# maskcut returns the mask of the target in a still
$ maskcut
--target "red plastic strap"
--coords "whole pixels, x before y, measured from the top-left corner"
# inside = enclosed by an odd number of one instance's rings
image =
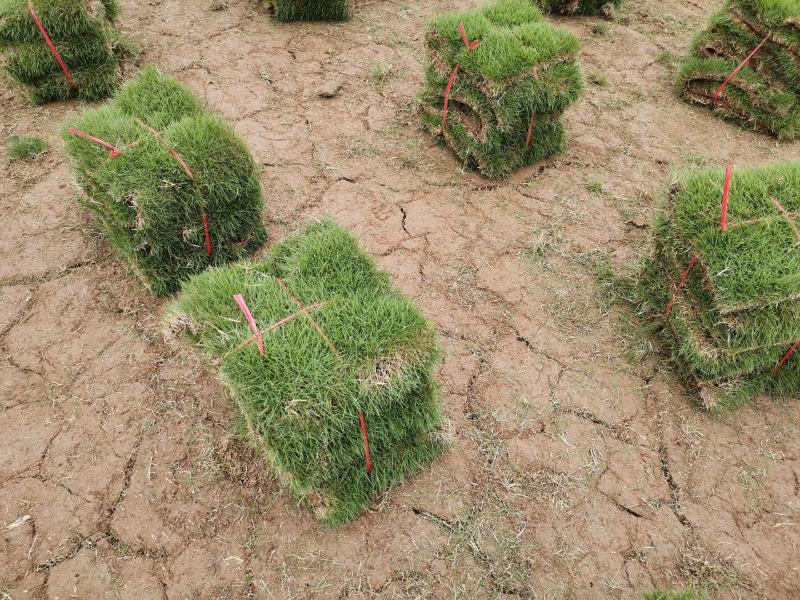
[[[268,333],[277,328],[293,320],[304,313],[298,310],[298,311],[274,323],[265,329],[263,333]],[[252,336],[240,344],[235,350],[237,351],[248,345],[254,341],[257,337]],[[308,310],[315,310],[320,308],[325,305],[324,301],[319,303],[316,303],[307,307]]]
[[[68,131],[74,135],[87,139],[93,142],[110,150],[110,156],[115,157],[119,156],[120,150],[110,143],[98,138],[80,130],[73,128],[69,128]]]
[[[257,340],[259,355],[264,356],[264,348],[263,339],[250,311],[245,302],[241,294],[235,294],[233,298],[244,315]]]
[[[133,118],[137,123],[146,129],[159,139],[179,163],[190,179],[195,179],[191,171],[183,159],[173,147],[169,145],[160,133],[146,124],[138,118]]]
[[[443,129],[446,125],[449,101],[449,95],[456,76],[458,71],[458,65],[456,65],[450,77],[445,89],[444,100],[444,104],[442,122]]]
[[[728,205],[731,175],[733,166],[729,163],[726,168],[723,191],[721,210],[721,229],[724,233],[728,230],[727,219]]]
[[[713,95],[712,102],[716,103],[724,92],[729,83],[737,76],[740,70],[750,62],[750,61],[767,42],[771,36],[769,32],[766,36],[734,70],[725,79]]]
[[[789,358],[795,351],[800,343],[800,339],[798,339],[785,354],[776,366],[772,370],[772,375],[776,374]]]
[[[800,242],[800,231],[791,219],[790,215],[781,204],[775,197],[771,197],[770,199],[776,207],[782,214],[790,226],[793,230],[799,242]]]
[[[674,291],[672,296],[669,301],[666,307],[664,315],[665,317],[669,317],[674,303],[677,298],[680,291],[687,279],[691,270],[696,262],[697,258],[696,256],[693,256],[688,266],[682,275],[679,282]]]
[[[536,113],[531,113],[529,125],[525,144],[526,149],[528,147],[531,141],[536,117]]]
[[[363,413],[359,410],[359,417],[361,430],[364,443],[366,466],[367,473],[370,474],[372,470],[372,466],[370,457],[370,453],[366,425]]]
[[[206,214],[202,207],[201,210],[203,224],[205,239],[205,243],[208,257],[212,255],[212,246]]]
[[[321,328],[316,322],[305,306],[292,293],[281,280],[277,275],[275,279],[280,286],[290,297],[298,307],[311,322],[317,331],[324,339],[329,347],[335,354],[340,355],[330,340]]]
[[[38,29],[50,51],[64,73],[71,87],[76,85],[66,65],[54,45],[51,39],[41,23],[33,6],[32,0],[28,0],[28,10]]]
[[[468,40],[463,22],[459,22],[459,31],[461,35],[463,41],[466,47],[468,52],[471,52],[479,44],[479,40],[475,39],[470,43]]]

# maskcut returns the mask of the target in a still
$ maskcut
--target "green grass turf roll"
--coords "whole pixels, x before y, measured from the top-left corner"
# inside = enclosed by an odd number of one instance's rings
[[[520,168],[562,151],[565,146],[565,130],[558,118],[580,96],[583,86],[581,69],[576,60],[579,42],[571,33],[547,23],[538,9],[526,0],[500,0],[495,3],[461,13],[442,13],[429,21],[426,32],[427,59],[425,87],[419,96],[419,112],[426,128],[451,148],[464,164],[493,179],[504,178]],[[445,119],[445,96],[447,100],[447,119]]]
[[[337,526],[357,516],[388,486],[419,470],[442,452],[445,445],[439,429],[441,417],[437,386],[431,375],[441,356],[434,331],[416,307],[391,287],[387,274],[378,270],[373,259],[361,249],[355,237],[328,219],[312,224],[273,247],[265,259],[207,271],[184,283],[182,293],[167,315],[168,332],[181,334],[215,361],[247,425],[248,433],[289,490],[323,522]],[[263,339],[262,355],[246,317],[232,297],[241,293]],[[364,417],[373,468],[368,474],[359,413]],[[307,308],[308,314],[301,312],[292,295]]]
[[[115,0],[87,2],[83,0],[33,0],[34,11],[70,74],[71,82],[46,43],[29,10],[27,0],[0,0],[0,47],[7,55],[5,69],[12,79],[27,88],[31,101],[36,104],[73,98],[90,101],[108,97],[116,88],[120,78],[118,58],[129,50],[128,45],[113,27],[112,21],[118,15],[119,7]]]
[[[744,127],[768,133],[781,139],[794,140],[800,136],[800,37],[800,7],[795,0],[727,0],[722,9],[710,18],[707,29],[696,36],[689,55],[679,70],[677,78],[677,94],[687,101],[712,108],[721,117],[738,123]]]
[[[263,203],[258,170],[245,144],[223,120],[210,114],[198,99],[176,81],[149,66],[137,77],[126,84],[112,100],[102,107],[85,111],[65,124],[62,134],[75,177],[85,193],[81,201],[95,216],[96,226],[125,259],[130,269],[154,295],[166,295],[176,290],[184,279],[211,266],[218,266],[250,255],[266,238],[261,218]],[[109,156],[109,149],[70,130],[90,135],[115,147],[119,156]],[[177,157],[184,162],[189,172],[184,169]]]
[[[275,18],[280,21],[344,21],[350,19],[349,0],[268,0],[274,11]]]
[[[737,406],[760,393],[783,395],[800,390],[800,360],[787,354],[800,338],[800,255],[800,200],[800,162],[787,162],[732,171],[725,231],[721,227],[721,206],[724,170],[712,169],[686,175],[671,187],[667,212],[655,220],[652,231],[655,240],[653,255],[645,261],[639,288],[642,312],[653,316],[681,374],[698,393],[704,407],[718,409]]]

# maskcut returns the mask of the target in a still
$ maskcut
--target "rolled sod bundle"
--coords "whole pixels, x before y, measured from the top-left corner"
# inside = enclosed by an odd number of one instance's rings
[[[77,181],[85,193],[80,202],[94,214],[97,227],[125,259],[130,269],[152,294],[161,296],[175,291],[182,280],[211,266],[222,265],[250,255],[267,238],[261,219],[263,203],[258,170],[245,144],[223,120],[210,114],[195,96],[176,81],[153,67],[148,67],[119,90],[113,99],[100,108],[85,111],[68,121],[62,129],[62,136]]]
[[[280,21],[344,21],[350,19],[349,0],[267,0],[273,9],[275,18]]]
[[[265,259],[207,271],[184,283],[181,296],[167,313],[168,335],[181,334],[213,358],[236,404],[251,438],[291,492],[323,522],[336,526],[352,519],[389,486],[420,469],[441,453],[445,446],[440,430],[440,405],[432,371],[440,357],[433,329],[412,303],[392,288],[388,277],[361,248],[354,237],[330,220],[315,223],[273,247]]]
[[[0,49],[8,54],[5,68],[12,79],[27,87],[31,101],[36,104],[73,98],[89,101],[107,97],[118,85],[120,74],[116,53],[121,53],[126,46],[112,24],[119,11],[117,0],[0,0]]]
[[[688,101],[710,107],[721,117],[738,122],[748,128],[769,133],[781,139],[793,140],[800,136],[800,21],[800,4],[795,0],[727,0],[721,10],[710,18],[708,27],[695,38],[690,55],[679,70],[677,85],[679,95]]]
[[[485,176],[496,179],[503,178],[520,168],[562,151],[565,146],[565,130],[559,119],[564,110],[578,98],[582,89],[582,74],[575,59],[580,44],[573,35],[544,21],[540,12],[526,0],[500,0],[496,3],[463,13],[443,13],[428,22],[426,36],[427,54],[426,85],[419,98],[419,109],[424,125],[436,137],[442,139],[467,166],[478,169]]]
[[[601,15],[611,19],[614,15],[614,11],[622,2],[622,0],[536,0],[542,11],[565,15]]]
[[[800,360],[793,355],[800,339],[800,163],[794,162],[732,171],[727,198],[724,192],[726,173],[716,169],[690,175],[673,185],[667,211],[654,222],[655,249],[652,258],[646,261],[640,288],[647,311],[657,316],[676,363],[707,409],[731,408],[763,393],[782,395],[800,392]]]

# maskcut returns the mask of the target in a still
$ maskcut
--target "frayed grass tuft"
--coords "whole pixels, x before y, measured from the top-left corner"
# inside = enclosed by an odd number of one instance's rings
[[[292,493],[322,521],[335,527],[354,518],[389,486],[420,469],[441,453],[445,445],[439,429],[441,418],[437,387],[431,374],[441,355],[432,328],[412,303],[392,288],[388,277],[361,248],[354,237],[330,220],[314,223],[275,246],[262,261],[209,270],[184,284],[180,297],[167,313],[168,333],[182,335],[214,359],[246,422],[252,439]],[[241,293],[263,338],[263,357],[251,329],[233,297]],[[368,474],[359,414],[364,415],[373,469]],[[300,311],[292,295],[308,308],[309,316]]]
[[[747,128],[768,133],[781,139],[792,140],[800,137],[800,16],[800,4],[794,0],[727,0],[721,10],[711,17],[707,29],[695,37],[690,55],[680,68],[677,79],[677,93],[689,102],[706,106],[723,118],[734,121]],[[724,83],[757,47],[757,52],[731,81]]]
[[[258,170],[245,144],[223,120],[210,114],[197,98],[176,81],[153,67],[148,67],[126,84],[112,100],[100,108],[85,111],[65,124],[62,134],[75,176],[86,195],[81,201],[95,216],[97,227],[125,259],[131,270],[153,294],[161,296],[174,292],[182,280],[211,266],[219,266],[248,256],[264,242],[266,235],[261,219],[263,203]],[[73,132],[83,132],[113,146],[113,151],[94,141]],[[177,157],[186,163],[188,173]]]
[[[48,144],[43,140],[37,137],[29,136],[11,136],[7,141],[7,148],[8,154],[12,160],[31,160],[47,152],[48,148]]]
[[[268,0],[273,9],[275,18],[280,21],[344,21],[350,19],[349,0]]]
[[[565,132],[559,118],[563,111],[578,98],[582,90],[582,73],[575,60],[580,42],[570,33],[546,23],[540,12],[526,0],[500,0],[482,8],[462,13],[443,13],[429,22],[426,34],[428,61],[426,72],[426,86],[419,97],[419,110],[423,123],[432,134],[446,143],[467,166],[478,170],[487,177],[498,179],[508,176],[517,169],[562,151],[565,146]],[[465,47],[461,27],[470,42],[478,41],[473,49]],[[445,95],[449,101],[445,120]]]
[[[81,0],[33,0],[34,10],[73,79],[69,80],[47,45],[28,9],[28,0],[0,0],[0,49],[8,52],[5,68],[11,78],[27,88],[31,101],[35,104],[75,98],[85,101],[92,101],[109,96],[117,87],[120,76],[118,58],[130,51],[130,44],[125,43],[111,24],[120,11],[116,0],[96,0],[92,2]]]
[[[800,382],[800,356],[780,362],[800,336],[800,228],[800,163],[794,162],[732,171],[726,232],[721,227],[721,204],[724,170],[715,169],[687,175],[673,185],[666,213],[654,221],[654,253],[644,264],[640,285],[641,311],[652,316],[671,349],[673,359],[706,408],[717,410],[735,407],[762,393],[778,395],[796,391]]]

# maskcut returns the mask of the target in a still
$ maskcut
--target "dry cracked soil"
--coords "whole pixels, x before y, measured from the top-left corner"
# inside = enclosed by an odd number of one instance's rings
[[[266,201],[264,219],[273,242],[316,216],[329,215],[356,232],[403,292],[413,297],[438,330],[447,355],[439,371],[451,448],[430,470],[391,490],[362,517],[337,531],[324,528],[298,508],[232,426],[235,415],[216,376],[190,350],[164,345],[161,318],[166,302],[154,300],[134,282],[75,201],[77,195],[56,132],[62,120],[80,108],[73,102],[31,107],[3,74],[0,89],[0,140],[16,133],[42,136],[52,150],[34,162],[0,162],[0,598],[8,599],[417,598],[632,598],[653,586],[706,588],[713,598],[800,599],[800,412],[795,404],[763,398],[733,413],[712,417],[697,409],[657,349],[597,272],[627,273],[647,249],[647,226],[675,169],[732,162],[741,166],[796,156],[800,147],[731,126],[674,98],[672,83],[676,62],[718,3],[705,0],[631,0],[615,21],[556,19],[582,39],[587,91],[565,117],[572,140],[566,153],[497,184],[470,174],[423,132],[413,112],[413,96],[422,83],[422,24],[433,12],[478,5],[478,1],[363,0],[347,25],[276,24],[256,0],[124,0],[120,27],[145,50],[137,64],[159,63],[232,123],[260,162]]]

